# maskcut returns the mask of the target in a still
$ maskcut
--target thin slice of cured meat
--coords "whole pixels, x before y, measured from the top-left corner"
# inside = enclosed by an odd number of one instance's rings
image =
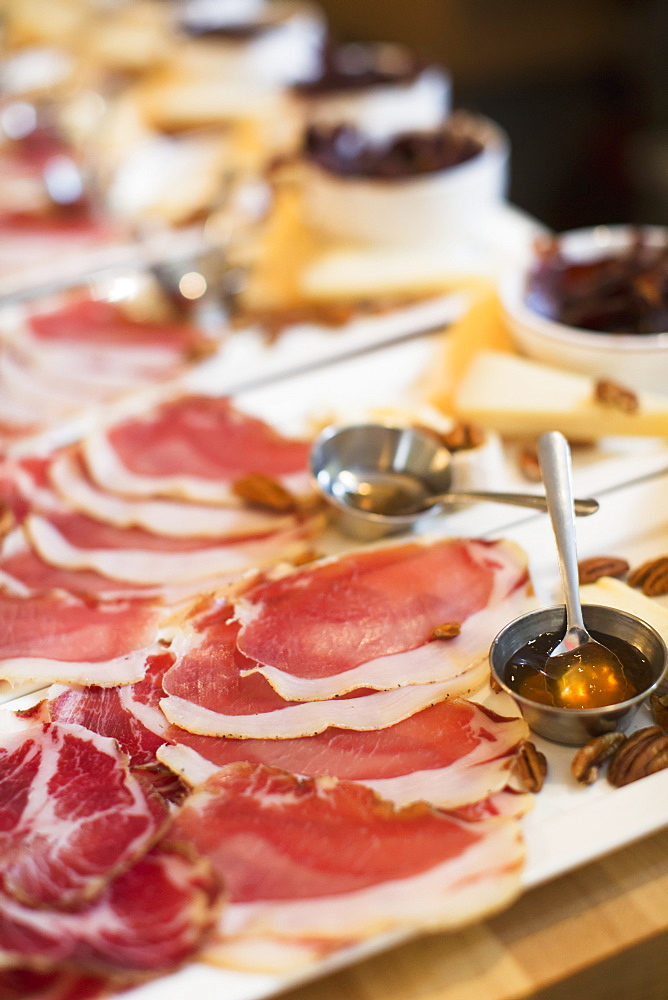
[[[103,974],[159,973],[169,971],[184,962],[200,947],[216,920],[222,901],[221,882],[209,863],[177,846],[159,844],[110,882],[96,901],[81,911],[71,913],[26,907],[4,893],[0,893],[0,959],[5,966],[32,967],[44,971],[64,965]]]
[[[481,662],[443,684],[417,685],[376,693],[359,690],[351,695],[326,701],[295,703],[283,700],[260,673],[252,672],[253,663],[239,651],[237,643],[239,624],[231,618],[233,611],[229,604],[212,598],[198,614],[193,613],[173,636],[171,646],[177,662],[165,675],[162,685],[167,696],[160,704],[170,722],[195,734],[241,738],[287,739],[321,732],[331,726],[361,730],[374,730],[393,724],[446,697],[469,694],[480,688],[488,677],[488,667]]]
[[[207,342],[202,332],[192,325],[184,322],[163,323],[133,320],[116,304],[100,299],[76,298],[51,311],[31,313],[26,320],[26,325],[30,333],[40,345],[55,344],[77,345],[84,350],[89,350],[93,347],[119,348],[126,347],[158,348],[182,355],[191,355],[203,350]]]
[[[249,538],[231,538],[214,543],[211,539],[180,538],[155,535],[138,528],[123,529],[103,524],[78,513],[54,514],[47,518],[36,514],[29,515],[24,524],[24,530],[32,545],[44,561],[61,568],[75,570],[92,570],[111,579],[142,585],[160,585],[175,586],[214,577],[232,581],[252,569],[270,566],[278,562],[296,560],[307,551],[313,534],[320,526],[320,520],[302,521],[295,519],[284,529]]]
[[[527,609],[528,573],[525,553],[511,542],[468,539],[428,539],[358,551],[310,565],[276,579],[269,579],[250,588],[235,605],[242,626],[238,639],[240,651],[263,666],[257,666],[284,699],[299,701],[329,699],[360,687],[387,690],[404,685],[446,681],[487,656],[488,645],[505,622]],[[445,624],[456,624],[461,634],[447,640],[433,639],[434,630]]]
[[[42,559],[29,543],[22,529],[13,530],[3,541],[0,559],[0,586],[9,594],[26,597],[48,593],[54,590],[63,590],[78,596],[99,601],[115,601],[131,598],[146,599],[167,597],[168,593],[176,598],[182,597],[181,590],[175,591],[156,586],[134,584],[129,582],[112,580],[92,570],[70,570],[54,566]]]
[[[133,499],[111,494],[98,488],[92,483],[75,452],[71,451],[55,457],[49,471],[51,481],[58,493],[72,508],[100,521],[122,528],[137,527],[159,535],[200,538],[228,538],[261,535],[288,527],[293,522],[292,517],[255,509],[231,498],[226,506],[193,503],[163,499]]]
[[[285,438],[261,419],[239,412],[227,398],[190,395],[171,400],[142,416],[134,417],[88,435],[82,445],[88,469],[94,482],[108,492],[140,497],[179,497],[207,503],[218,503],[228,501],[233,484],[251,472],[261,473],[279,481],[295,493],[309,490],[308,462],[310,445],[308,441]]]
[[[94,604],[64,592],[54,591],[29,597],[22,597],[0,592],[0,614],[4,625],[0,642],[0,678],[15,683],[28,680],[50,682],[60,681],[107,686],[134,682],[143,679],[147,656],[162,650],[158,642],[159,623],[164,613],[160,606],[148,601],[119,601]]]
[[[130,599],[153,600],[167,606],[178,605],[191,600],[203,591],[221,591],[234,585],[234,579],[228,571],[214,577],[207,577],[205,581],[198,579],[172,585],[162,584],[142,584],[112,579],[94,570],[61,568],[45,561],[30,545],[22,529],[18,529],[11,532],[4,540],[0,557],[0,586],[9,594],[26,597],[47,594],[54,590],[63,590],[87,600],[110,602]]]
[[[155,764],[157,748],[165,742],[168,723],[158,705],[163,696],[162,679],[174,660],[173,653],[166,651],[147,658],[145,678],[135,684],[109,688],[54,685],[48,691],[48,713],[51,720],[58,723],[77,724],[101,735],[114,738],[128,756],[131,767]]]
[[[80,264],[78,274],[90,267],[90,253],[98,251],[107,246],[114,235],[109,226],[78,215],[70,219],[59,215],[34,217],[23,215],[2,213],[0,217],[0,265],[4,276],[18,275],[29,270],[34,280],[35,269],[39,268],[39,276],[47,279],[52,274],[54,261],[63,262],[66,257],[73,266],[75,261]]]
[[[111,688],[52,685],[48,693],[48,702],[44,707],[46,719],[50,721],[79,724],[92,731],[113,738],[128,756],[131,770],[145,779],[164,797],[174,802],[180,801],[188,790],[175,771],[158,760],[157,751],[169,738],[166,733],[168,723],[158,704],[163,696],[162,678],[173,662],[173,654],[167,652],[148,657],[145,677],[138,683]]]
[[[0,499],[10,510],[16,522],[22,523],[30,511],[37,510],[45,512],[55,510],[63,511],[67,509],[63,501],[54,493],[49,481],[49,471],[51,460],[50,455],[27,455],[17,459],[6,459],[0,467]]]
[[[172,834],[193,844],[200,853],[210,858],[225,880],[231,899],[222,921],[222,936],[271,935],[280,939],[320,937],[349,942],[389,930],[454,928],[501,908],[519,892],[523,854],[519,826],[512,818],[471,823],[422,802],[400,809],[359,784],[327,778],[301,779],[277,769],[240,763],[229,765],[217,772],[182,805]]]
[[[8,335],[13,348],[20,350],[24,368],[31,370],[36,381],[42,382],[48,395],[69,390],[71,401],[105,399],[131,387],[173,378],[194,361],[211,353],[212,346],[202,332],[187,323],[161,323],[133,320],[119,306],[107,301],[78,297],[46,312],[32,312],[18,327],[10,328]]]
[[[425,709],[394,725],[375,731],[355,731],[332,728],[313,736],[288,740],[232,740],[181,733],[174,727],[168,732],[175,745],[164,748],[161,759],[171,763],[183,777],[188,778],[188,756],[181,757],[181,746],[192,750],[216,767],[239,761],[271,766],[309,777],[328,776],[361,782],[383,797],[401,805],[421,799],[444,808],[454,808],[484,799],[505,787],[511,778],[515,753],[520,743],[528,738],[528,727],[521,717],[505,718],[482,706],[462,699],[452,698]],[[200,772],[196,770],[194,785],[200,780]]]
[[[29,968],[14,967],[0,970],[0,995],[3,1000],[95,1000],[109,995],[111,985],[107,977],[74,973],[66,971],[39,972]]]
[[[30,907],[77,910],[97,898],[115,875],[129,867],[157,841],[170,819],[165,803],[151,789],[130,774],[125,757],[114,740],[94,734],[77,725],[37,724],[4,736],[0,748],[0,877],[5,894]]]

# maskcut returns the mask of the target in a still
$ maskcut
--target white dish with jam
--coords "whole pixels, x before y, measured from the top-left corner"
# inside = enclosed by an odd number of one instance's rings
[[[407,168],[398,176],[368,176],[331,171],[312,161],[305,163],[304,196],[309,224],[331,237],[360,243],[380,244],[437,245],[476,235],[487,222],[487,213],[503,202],[508,182],[509,141],[504,131],[490,119],[457,110],[447,119],[447,128],[457,142],[473,142],[479,151],[463,161],[443,169],[419,171]]]
[[[500,283],[500,294],[509,328],[519,348],[529,356],[539,361],[592,375],[615,380],[634,389],[668,392],[668,326],[655,332],[626,333],[587,328],[579,321],[571,323],[549,316],[550,309],[539,309],[530,303],[532,278],[541,263],[541,250],[534,249],[523,266],[505,274]],[[668,230],[659,227],[597,226],[592,228],[572,231],[555,238],[562,261],[578,267],[608,260],[621,262],[631,253],[637,240],[661,260],[656,266],[668,270]],[[660,291],[653,284],[657,277],[650,274],[652,285],[646,284],[642,297],[647,301],[660,296]],[[594,288],[591,296],[598,295],[597,305],[610,310],[610,299]],[[662,311],[668,310],[664,291],[664,302],[658,305]],[[615,320],[618,329],[624,321]]]

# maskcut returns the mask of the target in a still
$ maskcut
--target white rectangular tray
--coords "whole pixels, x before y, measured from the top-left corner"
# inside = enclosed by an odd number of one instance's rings
[[[559,875],[668,824],[668,770],[617,790],[602,781],[586,789],[575,785],[567,774],[572,751],[537,740],[548,756],[550,771],[544,790],[537,796],[534,810],[523,820],[528,855],[523,880],[527,888]],[[576,491],[598,495],[602,506],[596,515],[577,520],[580,557],[599,554],[623,555],[633,564],[668,551],[668,451],[663,441],[610,441],[577,455]],[[303,429],[310,420],[321,421],[325,410],[355,413],[368,406],[408,406],[419,403],[419,380],[425,369],[439,355],[437,338],[425,336],[241,394],[238,405],[271,419],[287,431]],[[406,933],[380,936],[290,977],[227,972],[194,962],[178,972],[125,993],[129,1000],[176,1000],[197,993],[199,1000],[258,1000],[368,957],[414,935]],[[527,550],[537,595],[547,604],[558,599],[558,567],[548,518],[501,505],[479,504],[430,521],[431,533],[512,538]],[[354,544],[332,533],[326,538],[325,551],[340,551]],[[499,487],[518,486],[516,475],[508,468]]]
[[[548,756],[548,777],[542,791],[536,796],[534,809],[522,820],[528,854],[522,882],[527,889],[574,869],[668,825],[668,769],[617,790],[602,780],[589,787],[581,787],[569,776],[569,766],[574,750],[538,738],[534,741]],[[582,557],[604,553],[620,554],[634,564],[650,556],[668,552],[668,474],[615,489],[602,498],[600,512],[579,522],[579,546]],[[187,993],[203,1000],[259,1000],[367,958],[416,936],[412,932],[379,936],[293,976],[274,976],[218,970],[195,962],[172,975],[127,992],[128,1000],[178,1000]],[[548,517],[534,515],[504,530],[490,528],[481,504],[475,511],[478,522],[476,534],[490,537],[504,535],[526,547],[538,595],[547,603],[559,599],[558,568]],[[649,712],[643,709],[633,728],[649,724]]]

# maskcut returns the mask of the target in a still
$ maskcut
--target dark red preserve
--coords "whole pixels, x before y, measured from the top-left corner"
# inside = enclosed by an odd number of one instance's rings
[[[471,135],[447,124],[436,130],[402,134],[381,144],[372,142],[361,132],[351,126],[312,126],[307,130],[304,152],[305,157],[329,172],[344,177],[387,179],[398,179],[433,173],[461,164],[480,154],[483,149],[482,143]]]
[[[558,238],[542,241],[537,246],[537,261],[527,280],[525,303],[536,313],[567,325],[591,331],[615,334],[654,334],[668,331],[668,246],[652,246],[639,234],[627,248],[600,256],[588,262],[574,262],[565,256]]]

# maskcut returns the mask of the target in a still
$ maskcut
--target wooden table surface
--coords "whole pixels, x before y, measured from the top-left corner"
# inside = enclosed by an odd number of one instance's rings
[[[285,994],[285,1000],[525,1000],[661,1000],[668,997],[668,828],[524,894],[513,906],[492,918],[460,932],[424,937]]]

